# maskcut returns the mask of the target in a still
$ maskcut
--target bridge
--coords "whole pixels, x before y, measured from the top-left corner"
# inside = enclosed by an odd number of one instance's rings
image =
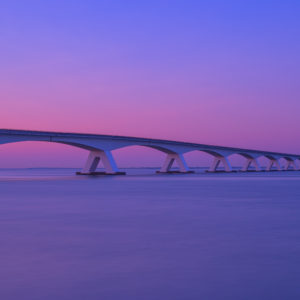
[[[40,141],[64,144],[84,149],[90,151],[87,160],[81,172],[76,173],[80,175],[95,175],[99,174],[116,175],[122,175],[126,173],[120,172],[115,161],[111,151],[129,146],[140,146],[149,147],[165,153],[166,157],[159,173],[192,173],[187,164],[183,155],[192,151],[201,151],[209,154],[214,157],[213,162],[209,169],[209,172],[215,172],[220,171],[220,165],[223,165],[225,172],[232,172],[233,170],[228,157],[236,153],[246,159],[241,171],[249,171],[250,166],[253,166],[255,171],[270,171],[274,169],[278,171],[285,170],[299,170],[296,161],[300,159],[300,155],[240,148],[216,146],[210,145],[155,139],[141,138],[122,136],[74,133],[34,131],[0,129],[0,144],[12,143],[26,141]],[[266,157],[269,161],[265,169],[261,167],[258,160],[259,157]],[[97,166],[101,160],[104,167],[105,172],[96,172]],[[176,160],[179,170],[177,171],[172,171],[172,166]],[[284,159],[285,165],[280,164]]]

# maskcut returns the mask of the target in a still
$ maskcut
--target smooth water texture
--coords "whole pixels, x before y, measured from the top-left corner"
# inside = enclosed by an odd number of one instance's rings
[[[156,170],[128,170],[129,175],[112,177],[89,177],[72,175],[75,170],[66,169],[10,170],[1,169],[0,174],[0,238],[0,299],[9,300],[84,300],[113,300],[128,299],[132,300],[201,299],[215,300],[224,299],[253,300],[300,299],[300,172],[229,174],[216,174],[164,175],[152,174]]]

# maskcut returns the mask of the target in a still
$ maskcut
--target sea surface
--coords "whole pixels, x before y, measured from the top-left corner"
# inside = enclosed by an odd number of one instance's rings
[[[94,177],[73,175],[76,169],[0,169],[0,299],[7,300],[147,300],[199,300],[296,300],[300,299],[300,172],[208,174],[201,170],[196,174],[182,175],[178,174],[168,175],[155,174],[155,169],[130,169],[127,176],[104,176]]]

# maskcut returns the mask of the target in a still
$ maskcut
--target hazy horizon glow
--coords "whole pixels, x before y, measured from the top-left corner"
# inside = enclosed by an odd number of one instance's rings
[[[0,86],[0,128],[80,132],[158,138],[255,149],[295,153],[300,153],[300,143],[298,139],[300,100],[299,76],[300,72],[300,18],[300,3],[296,1],[177,1],[83,1],[38,1],[6,1],[0,4]],[[56,165],[69,166],[85,160],[87,152],[66,146],[34,143],[20,143],[0,146],[0,166]],[[156,162],[162,154],[145,149],[131,151],[124,149],[118,155],[124,163],[131,164],[147,155],[149,164]]]

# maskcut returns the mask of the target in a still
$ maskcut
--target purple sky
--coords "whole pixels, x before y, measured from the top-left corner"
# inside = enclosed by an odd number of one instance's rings
[[[1,1],[0,6],[0,102],[0,128],[85,132],[159,138],[296,153],[300,153],[300,144],[298,140],[300,101],[299,77],[300,73],[300,1],[232,1],[162,1],[82,1],[29,1]],[[61,145],[37,143],[6,144],[0,147],[0,163],[2,167],[59,166],[80,166],[86,157],[85,151]],[[149,149],[129,148],[117,151],[116,157],[123,165],[150,165],[161,160],[162,154]],[[198,156],[194,153],[190,159],[192,164],[197,162]]]

